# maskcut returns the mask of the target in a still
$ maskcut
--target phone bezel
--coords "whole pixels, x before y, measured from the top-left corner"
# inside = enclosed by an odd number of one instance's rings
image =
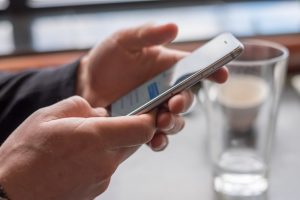
[[[243,45],[239,46],[234,50],[230,53],[226,55],[222,58],[218,60],[214,63],[208,66],[202,70],[196,72],[192,75],[185,79],[179,83],[171,87],[171,88],[152,99],[145,104],[141,106],[127,115],[127,116],[136,115],[149,112],[150,111],[159,105],[164,102],[169,98],[190,87],[194,85],[203,79],[207,77],[220,68],[226,64],[240,55],[240,54],[243,50]]]
[[[239,42],[232,34],[228,33],[224,33],[216,37],[220,37],[224,43],[229,45],[233,45],[233,49],[222,57],[211,64],[207,66],[203,69],[197,71],[183,80],[176,84],[170,88],[136,109],[125,115],[127,116],[136,115],[146,113],[150,111],[164,102],[176,94],[194,85],[203,79],[207,77],[220,68],[226,64],[240,55],[244,48],[242,43]],[[112,105],[109,106],[109,111],[112,116]],[[207,43],[199,48],[203,48]],[[213,40],[209,41],[210,42]],[[120,115],[115,115],[118,116]]]

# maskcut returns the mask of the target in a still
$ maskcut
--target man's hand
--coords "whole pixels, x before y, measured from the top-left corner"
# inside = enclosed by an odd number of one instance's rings
[[[41,199],[45,200],[56,199],[73,200],[80,199],[92,199],[100,194],[107,188],[111,176],[122,161],[135,152],[139,146],[150,141],[153,137],[156,130],[155,124],[156,114],[152,113],[139,116],[108,118],[106,110],[102,108],[93,109],[86,101],[79,97],[73,97],[56,104],[39,110],[33,114],[16,129],[0,148],[0,182],[5,189],[9,197],[14,200],[26,200]]]
[[[116,33],[94,48],[82,59],[79,74],[77,89],[77,94],[84,97],[94,106],[106,107],[119,98],[146,81],[175,64],[179,60],[189,54],[186,52],[168,49],[161,46],[172,41],[176,36],[178,31],[177,26],[173,24],[169,24],[158,26],[148,25],[123,30]],[[182,129],[184,125],[184,120],[178,114],[187,110],[192,103],[193,97],[190,91],[185,91],[170,99],[162,109],[158,112],[157,121],[158,132],[149,145],[155,150],[162,150],[168,144],[166,134],[172,134],[176,133]],[[227,78],[227,72],[226,68],[222,68],[209,78],[217,82],[224,82]]]

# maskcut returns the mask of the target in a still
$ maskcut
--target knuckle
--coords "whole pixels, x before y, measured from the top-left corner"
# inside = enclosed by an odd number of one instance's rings
[[[39,119],[40,120],[44,120],[42,119],[46,120],[46,119],[50,114],[51,110],[49,109],[47,108],[49,107],[43,107],[45,108],[41,108],[35,111],[29,118]]]
[[[125,38],[129,35],[131,34],[128,34],[132,32],[132,29],[126,28],[128,29],[122,29],[113,33],[111,38],[113,38],[116,42],[120,43],[121,42],[122,44],[123,38]]]
[[[100,192],[97,196],[101,194],[107,190],[110,183],[110,179],[103,181],[100,188],[99,187]]]
[[[114,32],[110,38],[107,39],[109,40],[113,40],[117,42],[119,42],[120,38],[120,36],[125,34],[125,31],[124,30],[120,30],[115,32]]]
[[[38,116],[40,116],[46,112],[44,111],[48,111],[47,110],[46,108],[41,108],[37,110],[33,113],[33,115]]]
[[[99,170],[99,174],[100,180],[104,181],[106,180],[110,180],[112,175],[113,175],[116,170],[117,166],[116,166],[115,162],[111,161],[113,162],[107,162],[106,166],[98,168],[103,170]],[[102,160],[101,162],[103,162]]]
[[[183,119],[180,125],[179,130],[179,131],[183,130],[185,126],[185,121]]]
[[[185,122],[182,117],[177,117],[179,118],[175,121],[177,121],[173,131],[174,134],[179,132],[184,128],[185,124]]]
[[[140,119],[140,130],[142,137],[143,143],[148,142],[152,139],[154,131],[155,131],[155,126],[154,128],[153,123],[151,119],[149,118],[151,117],[144,117]]]
[[[90,110],[91,108],[91,107],[87,101],[81,97],[79,96],[74,96],[66,100],[66,103],[69,104],[70,107],[74,108],[74,110],[79,110],[83,111],[86,110]]]
[[[191,108],[191,105],[192,107],[194,100],[195,102],[195,97],[191,90],[187,90],[187,92],[186,90],[183,96],[184,98],[183,97],[184,105],[184,112]]]
[[[113,174],[111,171],[112,170],[107,169],[105,171],[104,169],[101,173],[101,180],[109,180]]]
[[[78,106],[84,106],[88,105],[88,102],[86,100],[79,96],[74,96],[68,99],[68,101],[69,101],[75,105]]]
[[[149,142],[152,138],[153,136],[153,132],[148,130],[149,129],[142,131],[141,130],[142,139],[141,144],[144,143],[145,143]]]

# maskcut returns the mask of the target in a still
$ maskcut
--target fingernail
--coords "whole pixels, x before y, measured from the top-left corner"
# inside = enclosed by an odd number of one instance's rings
[[[153,150],[159,152],[157,151],[162,151],[163,150],[167,147],[168,143],[168,141],[165,137],[163,140],[162,138],[162,142],[159,146],[153,147],[151,144],[151,147]]]
[[[162,129],[162,131],[167,132],[171,130],[175,127],[175,117],[172,115],[171,114],[171,119],[169,125],[165,128]]]

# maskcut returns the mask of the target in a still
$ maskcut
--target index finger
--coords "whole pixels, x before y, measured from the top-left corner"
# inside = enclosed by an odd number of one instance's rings
[[[218,83],[223,83],[227,80],[228,76],[229,72],[228,74],[228,69],[226,67],[222,67],[207,78],[210,80]]]
[[[168,43],[174,39],[175,39],[176,35],[177,35],[178,29],[176,25],[171,23],[166,24],[157,26],[149,24],[143,25],[145,26],[140,26],[138,27],[125,29],[120,31],[115,34],[115,37],[120,44],[127,49],[134,51],[138,51],[145,47],[160,45],[167,43]]]
[[[188,110],[192,104],[194,100],[194,95],[190,89],[182,91],[178,94],[177,94],[169,99],[166,105],[168,110],[174,114],[177,114],[182,113]]]

